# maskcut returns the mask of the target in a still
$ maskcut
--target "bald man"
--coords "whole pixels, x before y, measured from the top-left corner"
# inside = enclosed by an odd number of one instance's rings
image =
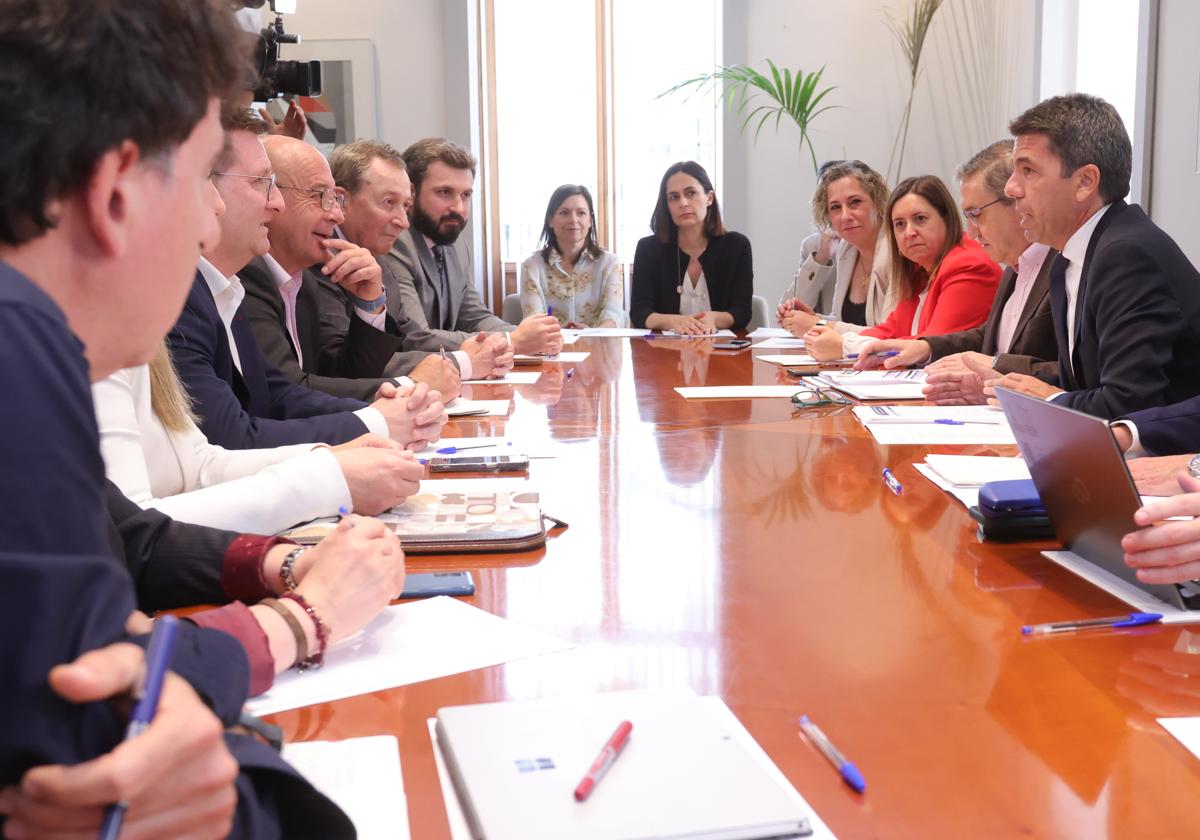
[[[344,196],[336,189],[327,160],[312,146],[290,137],[269,136],[262,140],[286,205],[268,221],[269,253],[253,260],[239,273],[247,293],[241,309],[265,355],[290,381],[337,396],[369,400],[383,382],[423,382],[450,400],[459,393],[459,371],[454,363],[436,354],[405,350],[404,332],[394,326],[389,331],[381,272],[371,252],[342,238],[337,228],[343,221]],[[407,368],[407,376],[394,380],[383,372],[396,353]],[[320,314],[334,305],[347,313],[336,325]]]

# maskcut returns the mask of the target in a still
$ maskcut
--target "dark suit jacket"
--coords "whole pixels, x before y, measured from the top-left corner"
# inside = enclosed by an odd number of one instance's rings
[[[296,349],[288,332],[284,303],[270,270],[261,258],[256,258],[238,273],[247,294],[239,310],[248,320],[255,338],[264,355],[290,382],[337,396],[370,401],[381,383],[392,379],[383,377],[384,367],[401,345],[401,339],[373,327],[351,313],[345,321],[345,332],[335,335],[325,331],[322,315],[323,297],[329,294],[343,311],[352,304],[339,289],[323,292],[320,288],[323,278],[312,268],[304,270],[296,304],[296,329],[304,366],[297,362]]]
[[[1068,393],[1056,396],[1053,401],[1104,418],[1115,418],[1134,411],[1184,400],[1200,392],[1200,275],[1172,239],[1146,216],[1140,207],[1117,200],[1100,219],[1087,246],[1076,306],[1074,353],[1068,358],[1067,334],[1059,332],[1056,313],[1056,335],[1059,351],[1061,385]]]
[[[145,637],[130,637],[123,628],[135,600],[128,572],[111,553],[104,495],[104,475],[82,343],[71,333],[61,311],[25,278],[0,261],[0,390],[22,410],[0,414],[0,497],[8,515],[0,526],[0,625],[0,707],[0,787],[16,783],[29,768],[47,764],[76,764],[112,750],[122,739],[126,720],[109,701],[81,704],[67,703],[52,692],[46,677],[53,666],[75,660],[81,653],[122,640],[144,645]],[[231,837],[348,836],[346,817],[273,752],[245,736],[229,734],[226,741],[241,770],[237,780],[238,805]],[[183,623],[170,661],[172,670],[188,681],[227,727],[236,723],[248,691],[249,673],[245,652],[231,636]],[[6,819],[0,814],[0,835]]]
[[[652,314],[679,314],[681,294],[679,290],[690,259],[673,243],[661,243],[652,235],[638,241],[634,260],[630,312],[631,324],[636,328],[645,327],[647,317]],[[729,312],[733,317],[732,330],[743,329],[750,320],[753,289],[753,274],[751,244],[744,235],[731,231],[724,235],[710,238],[706,249],[699,259],[706,279],[712,311]]]
[[[175,364],[200,418],[200,427],[210,442],[232,449],[261,448],[308,442],[342,443],[367,432],[365,424],[351,413],[365,405],[359,401],[338,398],[288,382],[281,372],[266,361],[240,308],[230,325],[238,348],[241,372],[234,366],[226,331],[204,277],[198,272],[182,313],[167,338]]]
[[[1049,293],[1049,270],[1059,252],[1050,249],[1033,283],[1019,318],[1008,353],[1000,354],[995,368],[1002,373],[1013,372],[1034,375],[1048,382],[1057,383],[1059,377],[1056,342]],[[971,351],[992,355],[997,354],[997,334],[1004,307],[1015,288],[1016,271],[1008,267],[1001,278],[988,318],[984,324],[972,329],[941,335],[927,335],[922,337],[930,346],[932,360],[956,353]]]
[[[443,299],[435,259],[420,232],[410,229],[401,233],[391,251],[378,261],[386,266],[384,276],[389,312],[398,315],[393,306],[393,297],[405,316],[422,330],[428,332],[436,343],[419,349],[437,350],[440,346],[456,350],[471,334],[482,331],[496,332],[513,330],[515,326],[504,321],[488,310],[474,286],[468,250],[462,237],[446,251],[449,298]]]

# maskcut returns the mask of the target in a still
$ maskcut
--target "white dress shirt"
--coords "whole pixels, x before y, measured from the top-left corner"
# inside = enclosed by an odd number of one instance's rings
[[[1065,273],[1065,282],[1067,302],[1068,359],[1064,362],[1069,365],[1073,354],[1075,339],[1075,317],[1079,286],[1089,243],[1099,221],[1111,205],[1105,205],[1091,216],[1070,238],[1062,249],[1062,253],[1070,262]]]
[[[1013,289],[1003,307],[997,329],[997,353],[1008,353],[1019,322],[1035,281],[1050,249],[1048,245],[1032,242],[1018,258]]]
[[[263,260],[276,284],[284,305],[286,327],[296,355],[299,366],[303,369],[303,358],[301,346],[298,340],[296,317],[296,303],[299,291],[303,281],[303,269],[290,275],[269,253],[263,256]]]
[[[302,444],[268,449],[230,450],[211,444],[191,421],[183,431],[168,430],[153,411],[148,365],[121,370],[92,386],[106,475],[134,502],[145,508],[155,508],[177,520],[245,533],[271,534],[314,517],[331,515],[352,504],[349,489],[333,452],[323,445]]]
[[[680,305],[680,315],[691,316],[701,314],[711,311],[710,298],[705,275],[702,270],[694,285],[689,275],[685,274],[682,281]]]

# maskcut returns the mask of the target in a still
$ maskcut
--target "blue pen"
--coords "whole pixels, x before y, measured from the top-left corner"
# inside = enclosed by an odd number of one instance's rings
[[[1134,627],[1161,622],[1163,614],[1154,613],[1134,612],[1127,615],[1092,619],[1027,625],[1022,627],[1022,635],[1043,635],[1092,628],[1117,628]]]
[[[548,316],[552,316],[552,307],[548,305],[546,315]]]
[[[843,781],[857,793],[864,793],[866,784],[865,779],[855,765],[846,759],[844,755],[837,749],[823,732],[805,715],[800,717],[798,723],[802,731],[808,739],[830,762],[838,771]]]
[[[881,358],[888,358],[898,356],[901,352],[897,350],[888,350],[873,353],[865,354],[852,353],[846,354],[844,358],[849,359],[858,359],[862,355]]]
[[[565,372],[565,380],[570,381],[573,377],[575,373],[575,369],[572,367]]]
[[[883,482],[888,486],[892,493],[898,496],[901,495],[903,488],[901,484],[896,478],[890,469],[886,467],[882,471]]]
[[[146,661],[144,674],[136,694],[136,703],[126,729],[125,740],[131,740],[143,732],[153,721],[173,650],[179,622],[175,616],[165,615],[155,620],[145,657]],[[102,840],[117,840],[129,802],[119,801],[109,806],[102,824],[99,836]]]

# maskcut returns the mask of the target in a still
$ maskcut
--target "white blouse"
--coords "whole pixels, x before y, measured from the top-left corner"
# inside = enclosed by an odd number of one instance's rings
[[[681,291],[680,306],[679,310],[681,315],[692,316],[712,311],[706,278],[702,270],[694,284],[690,277],[685,274],[680,287]]]
[[[523,318],[546,313],[548,306],[563,325],[573,321],[592,328],[605,321],[611,321],[618,327],[626,327],[627,321],[624,300],[624,291],[619,259],[611,252],[603,250],[595,259],[584,249],[571,272],[567,272],[557,251],[551,250],[549,264],[537,251],[522,263],[520,283]]]
[[[209,443],[199,428],[189,421],[186,431],[169,431],[152,410],[149,366],[123,369],[92,387],[107,476],[134,502],[145,508],[155,508],[177,520],[245,533],[271,534],[316,517],[336,514],[340,506],[351,506],[350,492],[336,459],[328,447],[303,444],[268,449],[230,450]]]

